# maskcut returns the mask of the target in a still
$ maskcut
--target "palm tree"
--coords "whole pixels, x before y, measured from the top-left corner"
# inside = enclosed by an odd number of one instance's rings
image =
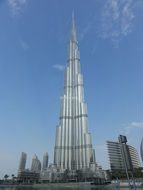
[[[14,182],[15,175],[13,174],[11,175],[12,179],[12,182]]]
[[[6,173],[4,176],[5,182],[9,177]]]

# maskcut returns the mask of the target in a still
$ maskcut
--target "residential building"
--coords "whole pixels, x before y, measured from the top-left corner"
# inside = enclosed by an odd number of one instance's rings
[[[43,163],[42,170],[47,170],[48,166],[48,162],[49,158],[47,151],[43,156]]]
[[[37,172],[38,174],[41,170],[41,163],[36,154],[35,154],[32,160],[31,169],[32,172]]]
[[[27,154],[23,152],[22,151],[19,165],[18,171],[24,171],[25,169],[27,157]]]
[[[118,142],[111,141],[107,141],[107,146],[109,158],[110,163],[110,167],[112,171],[123,170],[125,170],[125,162],[128,170],[132,170],[136,168],[140,168],[141,167],[138,153],[136,149],[132,146],[126,144],[122,144],[122,145]],[[123,155],[122,150],[123,152],[124,150],[124,158]]]
[[[26,184],[37,183],[39,181],[40,173],[39,173],[32,171],[28,170],[30,169],[26,169],[23,171],[19,171],[17,178],[17,180],[19,183]]]

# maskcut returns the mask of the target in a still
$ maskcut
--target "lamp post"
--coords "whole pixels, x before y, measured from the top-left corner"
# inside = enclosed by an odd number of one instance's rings
[[[124,164],[127,177],[127,178],[129,185],[130,188],[130,180],[128,170],[127,162],[126,155],[124,147],[125,146],[126,148],[127,144],[126,146],[127,140],[126,136],[120,135],[119,135],[118,139],[120,144],[121,150],[121,154]],[[133,182],[134,189],[136,189],[135,182],[133,175],[133,172],[131,171],[131,175]],[[130,163],[131,170],[132,170],[132,165],[131,167],[132,163]],[[128,160],[129,160],[129,156],[131,155],[127,155]]]
[[[119,135],[118,139],[120,144],[121,150],[121,154],[124,164],[126,173],[129,186],[130,188],[130,180],[127,166],[127,162],[126,161],[124,147],[123,147],[125,143],[126,146],[127,140],[126,136],[120,135]]]

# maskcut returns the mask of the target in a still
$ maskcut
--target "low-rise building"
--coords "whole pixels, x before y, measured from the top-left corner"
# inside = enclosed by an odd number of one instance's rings
[[[18,173],[17,180],[19,183],[26,184],[34,183],[38,183],[40,175],[40,173],[30,171],[29,169],[25,169],[27,170],[19,171]]]
[[[141,166],[138,153],[136,149],[132,146],[126,144],[122,144],[122,145],[118,142],[111,141],[107,141],[107,146],[109,158],[111,171],[116,171],[121,170],[119,171],[125,170],[125,161],[128,170],[132,170],[138,168],[142,167]],[[123,156],[122,151],[124,151],[124,159]]]

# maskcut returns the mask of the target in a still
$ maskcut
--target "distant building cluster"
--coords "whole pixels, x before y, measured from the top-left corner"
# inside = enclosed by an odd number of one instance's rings
[[[26,169],[27,154],[23,152],[22,152],[19,165],[18,174],[18,181],[22,183],[29,183],[38,182],[40,178],[41,168],[41,163],[36,154],[33,156],[31,165],[31,169]],[[49,157],[47,151],[43,156],[43,169],[41,170],[47,170],[48,166],[48,161]]]
[[[88,169],[76,170],[61,170],[54,164],[48,164],[49,158],[49,156],[47,152],[43,154],[43,158],[42,165],[36,154],[33,156],[31,165],[31,169],[26,169],[27,154],[23,152],[22,151],[21,155],[18,172],[18,181],[24,183],[29,183],[38,182],[40,181],[44,183],[49,182],[62,182],[68,181],[66,182],[73,181],[86,181],[93,179],[98,179],[100,176],[100,179],[111,179],[111,175],[118,177],[120,173],[124,174],[127,168],[127,171],[138,171],[141,167],[141,165],[138,152],[137,151],[134,147],[126,143],[121,143],[120,140],[118,141],[107,141],[107,148],[108,152],[111,171],[111,172],[103,170],[102,167],[91,163],[89,168]],[[142,158],[143,160],[143,138],[142,140],[140,149]],[[126,138],[125,142],[127,142],[126,136],[122,136]]]
[[[42,166],[41,168],[41,163],[36,154],[33,156],[31,165],[31,169],[26,169],[27,154],[23,152],[21,154],[19,166],[18,170],[18,174],[17,179],[19,183],[28,183],[39,182],[39,180],[42,182],[54,182],[75,180],[75,178],[79,180],[78,178],[80,177],[80,181],[81,180],[85,181],[85,179],[89,179],[94,177],[98,177],[103,178],[106,174],[106,172],[102,170],[101,166],[97,166],[96,164],[96,168],[94,164],[92,165],[91,163],[90,169],[87,170],[87,169],[80,171],[72,170],[74,171],[66,170],[62,171],[54,164],[52,164],[48,165],[48,163],[49,157],[47,151],[43,156],[43,161]],[[95,170],[95,168],[97,173],[96,172],[96,176],[94,172]],[[79,176],[76,175],[78,174]]]

